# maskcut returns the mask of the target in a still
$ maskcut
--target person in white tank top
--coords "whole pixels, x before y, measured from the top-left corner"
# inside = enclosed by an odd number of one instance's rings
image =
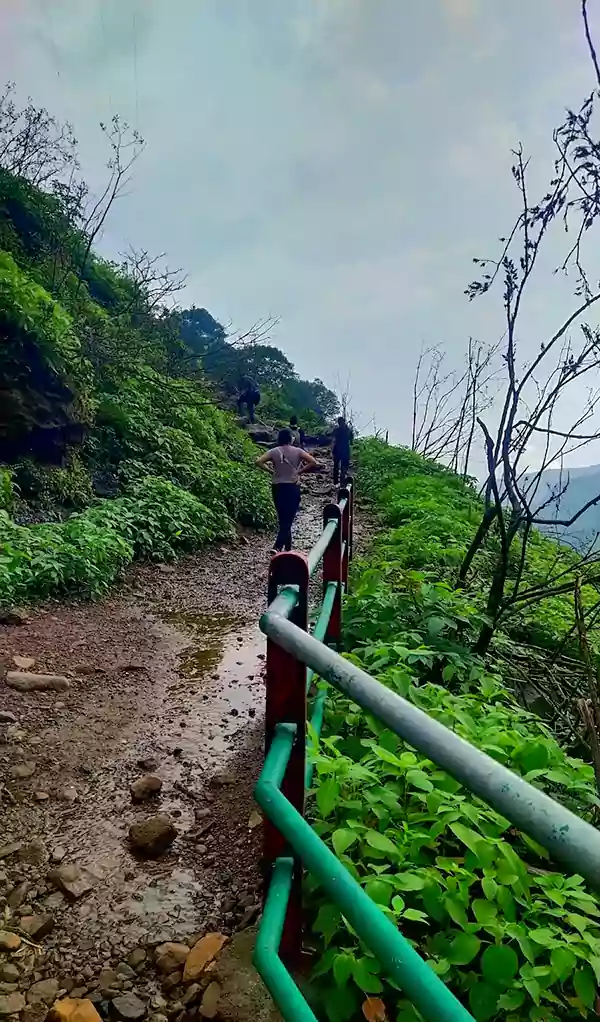
[[[272,553],[291,549],[292,545],[291,529],[300,504],[300,494],[299,477],[306,469],[317,465],[316,459],[300,448],[292,445],[292,437],[290,429],[281,429],[278,435],[278,445],[260,456],[256,462],[258,466],[272,472],[272,486],[273,498],[278,517],[279,528]]]

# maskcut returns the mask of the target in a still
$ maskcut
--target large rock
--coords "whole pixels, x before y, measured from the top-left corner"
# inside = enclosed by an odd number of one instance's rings
[[[48,1022],[101,1022],[101,1019],[92,1002],[87,999],[69,998],[65,998],[55,1002],[48,1016]]]
[[[0,994],[0,1016],[9,1015],[16,1015],[22,1011],[26,1006],[26,1002],[22,993],[18,992],[14,992],[4,995]]]
[[[29,616],[26,611],[20,608],[14,607],[0,611],[0,624],[13,625],[23,625],[27,623]]]
[[[190,953],[190,949],[186,944],[174,942],[167,942],[157,947],[156,952],[156,964],[158,971],[164,974],[169,974],[181,969],[184,965]]]
[[[210,962],[212,962],[227,940],[226,936],[220,933],[207,933],[194,946],[187,957],[183,975],[183,982],[187,984],[198,980]]]
[[[140,854],[151,858],[160,856],[173,842],[177,836],[177,831],[170,817],[165,814],[158,814],[131,826],[129,832],[129,839],[132,845]]]
[[[113,998],[112,1004],[118,1014],[122,1019],[131,1020],[135,1020],[142,1019],[146,1013],[146,1006],[142,1000],[134,993],[127,993]]]
[[[158,776],[151,774],[147,774],[142,776],[132,783],[130,790],[133,801],[138,802],[144,801],[159,793],[163,784],[162,780]]]
[[[6,682],[8,686],[18,691],[24,692],[35,691],[66,691],[70,686],[69,680],[65,676],[38,674],[22,671],[8,671],[6,675]]]
[[[32,939],[38,941],[51,932],[54,926],[54,919],[52,915],[48,913],[44,913],[21,917],[20,928]]]
[[[41,1004],[51,1005],[55,1000],[59,991],[59,983],[57,979],[46,979],[35,983],[30,987],[27,993],[27,1000],[30,1005]]]
[[[21,945],[21,939],[17,934],[10,931],[0,930],[0,950],[2,951],[13,952],[18,950]]]
[[[91,891],[94,885],[91,876],[83,869],[77,865],[72,863],[64,863],[48,873],[48,880],[59,890],[66,895],[69,900],[75,901]]]
[[[220,986],[217,982],[213,981],[208,986],[203,995],[201,1003],[199,1007],[199,1015],[203,1018],[212,1019],[217,1016],[222,990]]]

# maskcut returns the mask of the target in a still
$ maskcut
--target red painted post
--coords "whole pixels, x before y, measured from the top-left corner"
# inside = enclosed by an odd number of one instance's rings
[[[270,746],[276,725],[285,721],[297,724],[297,735],[281,790],[299,813],[304,814],[305,790],[304,786],[306,733],[306,666],[271,640],[267,638],[266,667],[266,751]],[[277,595],[281,585],[298,585],[299,599],[289,619],[303,630],[308,630],[308,587],[309,581],[308,562],[305,554],[296,552],[284,552],[273,557],[269,570],[268,599],[269,605]],[[281,945],[281,956],[288,961],[298,960],[302,942],[301,864],[298,859],[294,872],[294,880],[286,917]],[[270,821],[265,820],[264,833],[264,855],[267,880],[276,859],[285,853],[286,847],[283,837]]]
[[[341,637],[342,613],[342,514],[338,505],[332,503],[325,506],[323,515],[325,527],[332,519],[337,521],[338,526],[325,552],[323,559],[323,592],[324,596],[329,582],[336,581],[338,585],[332,611],[325,636],[325,643],[339,644]]]
[[[352,476],[347,476],[346,485],[349,492],[349,561],[352,561],[353,553],[353,536],[354,514],[354,480]]]
[[[339,489],[338,494],[338,502],[345,498],[346,502],[342,512],[341,529],[341,540],[343,548],[342,553],[342,582],[347,589],[348,577],[348,566],[350,554],[350,522],[351,500],[351,490],[345,487]]]

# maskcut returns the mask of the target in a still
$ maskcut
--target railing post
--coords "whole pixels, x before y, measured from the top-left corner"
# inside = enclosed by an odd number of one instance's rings
[[[306,704],[306,666],[271,640],[267,638],[266,665],[266,709],[265,714],[266,748],[267,753],[277,724],[284,722],[297,724],[297,733],[282,788],[283,793],[300,814],[304,814],[305,788]],[[308,562],[305,553],[285,552],[274,556],[270,563],[268,589],[268,603],[273,602],[281,586],[298,586],[298,600],[289,620],[303,630],[308,631],[308,587],[309,581]],[[302,938],[301,863],[296,859],[293,884],[281,944],[281,956],[288,961],[297,960],[300,954]],[[276,859],[286,853],[286,842],[272,823],[265,819],[264,834],[265,879],[268,881]]]
[[[346,487],[349,493],[349,561],[352,561],[353,553],[353,536],[354,514],[354,481],[353,477],[349,475],[346,480]]]
[[[323,517],[325,526],[332,520],[338,521],[337,528],[324,554],[322,575],[323,579],[323,595],[325,595],[329,582],[337,582],[337,588],[332,610],[325,636],[325,643],[337,645],[341,640],[342,611],[342,513],[338,504],[329,503],[325,506]]]
[[[348,577],[348,566],[350,554],[350,546],[351,542],[350,529],[351,497],[351,488],[344,487],[339,489],[338,494],[338,503],[345,499],[345,504],[341,516],[341,533],[342,555],[342,582],[345,589],[347,589]]]

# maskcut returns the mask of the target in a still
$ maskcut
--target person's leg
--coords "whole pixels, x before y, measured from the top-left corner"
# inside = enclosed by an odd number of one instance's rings
[[[284,495],[281,491],[286,487],[282,484],[274,484],[272,487],[273,498],[278,518],[278,532],[274,544],[273,549],[279,552],[283,549],[286,537],[285,524],[285,513],[284,515],[285,504]]]
[[[286,489],[291,492],[286,494],[287,511],[286,518],[286,527],[285,550],[292,550],[292,526],[300,505],[301,495],[300,487],[296,485],[286,485]]]
[[[338,454],[334,449],[333,456],[333,481],[334,485],[338,485],[339,479],[340,463],[340,459]]]
[[[349,466],[349,455],[344,455],[341,459],[341,468],[340,485],[345,488],[346,484]]]
[[[252,401],[248,401],[247,408],[248,406],[248,412],[249,422],[254,425],[255,422],[254,409],[255,405]]]

